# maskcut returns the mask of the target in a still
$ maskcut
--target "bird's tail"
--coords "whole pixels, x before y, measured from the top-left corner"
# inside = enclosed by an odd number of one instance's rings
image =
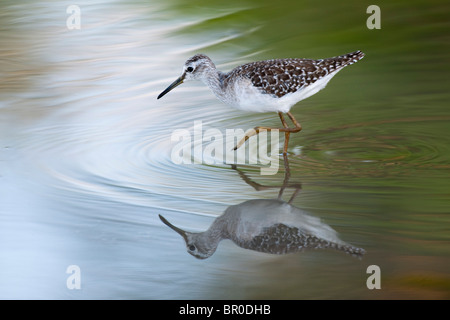
[[[359,248],[342,241],[331,241],[313,236],[304,236],[303,246],[304,248],[321,249],[333,249],[341,252],[345,252],[345,253],[358,258],[362,258],[362,256],[367,252],[363,248]]]
[[[345,253],[358,258],[362,258],[362,256],[367,252],[362,248],[356,247],[342,241],[329,241],[312,237],[314,239],[312,245],[310,245],[310,248],[320,249],[333,249],[341,252],[345,252]]]
[[[351,245],[347,244],[338,244],[334,243],[329,246],[329,247],[346,253],[355,257],[361,258],[365,253],[366,251],[362,248],[355,247]]]
[[[359,50],[354,52],[332,58],[330,59],[335,59],[335,60],[340,62],[341,65],[345,66],[350,65],[362,59],[365,55],[362,51]]]

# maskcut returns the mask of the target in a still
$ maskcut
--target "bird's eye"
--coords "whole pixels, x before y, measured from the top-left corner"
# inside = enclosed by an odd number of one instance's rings
[[[189,245],[189,250],[191,251],[195,251],[196,247],[193,245]]]
[[[187,70],[187,72],[191,72],[195,69],[193,67],[189,67],[185,70]]]

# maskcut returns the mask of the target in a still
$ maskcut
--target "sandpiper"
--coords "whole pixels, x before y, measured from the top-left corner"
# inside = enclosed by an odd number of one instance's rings
[[[344,252],[353,256],[360,258],[365,254],[365,250],[354,246],[340,239],[338,233],[320,219],[304,210],[294,206],[293,202],[302,188],[300,183],[289,183],[290,173],[288,158],[284,153],[285,177],[281,186],[264,186],[253,181],[233,164],[232,168],[237,171],[243,180],[258,191],[269,188],[280,188],[277,199],[257,199],[245,201],[239,204],[229,206],[222,215],[218,216],[207,230],[202,232],[190,232],[175,226],[162,216],[158,215],[163,223],[182,236],[185,241],[187,252],[199,259],[205,259],[211,256],[216,250],[220,242],[225,239],[229,239],[242,248],[272,254],[284,254],[300,252],[310,249],[333,249]],[[286,188],[294,189],[289,201],[285,202],[282,198]]]
[[[182,236],[185,241],[187,252],[199,259],[205,259],[211,256],[216,250],[220,242],[225,239],[229,239],[242,248],[272,254],[284,254],[300,252],[310,249],[334,249],[359,258],[365,254],[365,250],[349,244],[341,240],[336,231],[313,215],[282,200],[276,199],[257,199],[246,201],[240,204],[228,207],[222,215],[216,218],[210,227],[205,232],[189,232],[175,226],[162,216],[158,215],[163,223]]]
[[[352,53],[330,58],[314,60],[310,59],[274,59],[250,63],[239,66],[227,73],[217,70],[211,59],[203,54],[196,54],[185,62],[182,75],[164,90],[158,97],[159,99],[186,80],[200,80],[210,88],[220,101],[239,109],[252,112],[277,112],[284,128],[275,128],[258,126],[248,131],[235,147],[235,150],[244,144],[247,139],[263,130],[278,130],[285,133],[285,140],[283,154],[287,154],[290,133],[300,132],[303,128],[290,111],[291,107],[300,101],[306,99],[325,87],[332,77],[345,67],[358,61],[364,57],[364,52],[357,51]],[[293,123],[294,127],[289,127],[284,117],[285,112]]]

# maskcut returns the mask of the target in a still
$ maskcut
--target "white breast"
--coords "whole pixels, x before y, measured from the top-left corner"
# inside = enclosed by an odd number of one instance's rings
[[[289,93],[280,98],[272,95],[263,93],[261,90],[253,86],[250,80],[246,79],[241,79],[240,81],[236,81],[231,89],[235,99],[228,99],[224,102],[234,107],[245,111],[256,112],[286,112],[290,111],[291,107],[298,102],[307,98],[313,95],[324,88],[333,76],[337,74],[338,71],[329,74],[310,85],[293,93]]]

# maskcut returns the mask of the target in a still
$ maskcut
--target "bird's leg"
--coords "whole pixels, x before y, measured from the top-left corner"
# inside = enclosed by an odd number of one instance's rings
[[[289,128],[290,131],[286,132],[285,135],[285,142],[284,147],[283,154],[287,154],[287,150],[289,141],[289,136],[291,132],[294,133],[298,132],[302,130],[302,126],[301,125],[290,112],[287,112],[287,114],[293,123],[295,127],[296,128]],[[280,112],[280,117],[282,120],[283,125],[286,127],[287,125],[282,117],[282,115]]]
[[[287,149],[289,141],[290,136],[290,132],[286,131],[288,132],[285,132],[285,141],[283,150],[283,154],[287,154]],[[288,124],[286,122],[282,113],[280,112],[278,112],[278,114],[282,123],[284,128],[289,128]]]
[[[283,154],[284,165],[285,169],[285,175],[284,179],[283,184],[280,188],[278,199],[282,199],[282,196],[284,191],[288,184],[288,182],[290,178],[290,171],[288,159],[287,154]],[[283,118],[282,122],[284,120]],[[281,116],[280,117],[281,119]]]
[[[290,169],[287,154],[283,154],[284,166],[285,170],[283,184],[280,186],[268,186],[260,184],[251,180],[244,172],[237,168],[237,166],[233,164],[231,167],[232,169],[237,171],[242,179],[248,184],[258,191],[271,189],[272,188],[280,188],[278,195],[278,199],[281,200],[284,192],[286,188],[293,188],[295,189],[287,203],[291,204],[301,191],[302,187],[301,183],[289,183],[290,177]]]
[[[287,154],[287,150],[289,139],[290,133],[294,133],[298,132],[302,130],[302,128],[300,124],[289,111],[287,114],[293,123],[295,127],[293,128],[289,128],[286,122],[282,113],[278,112],[280,118],[284,128],[277,128],[263,127],[259,126],[252,129],[247,132],[234,148],[235,151],[240,147],[251,137],[260,133],[261,130],[271,131],[273,130],[277,130],[281,132],[285,132],[285,142],[283,152],[283,154]]]
[[[294,130],[290,132],[296,133],[302,130],[302,126],[301,125],[294,117],[290,112],[287,112],[287,114],[295,126],[295,128],[291,128]]]

